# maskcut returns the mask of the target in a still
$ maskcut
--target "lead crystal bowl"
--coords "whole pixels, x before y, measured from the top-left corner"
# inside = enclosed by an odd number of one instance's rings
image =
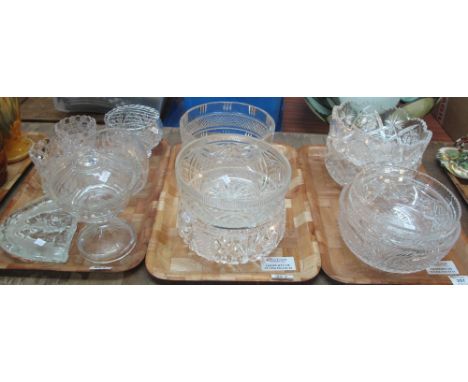
[[[211,261],[228,264],[239,264],[257,260],[270,254],[277,246],[283,237],[285,229],[285,195],[290,185],[291,171],[289,162],[280,151],[266,142],[240,135],[215,134],[196,140],[182,148],[176,159],[176,175],[180,196],[177,226],[179,234],[195,253]]]
[[[331,177],[340,185],[349,184],[357,173],[365,166],[375,164],[389,164],[406,167],[415,170],[420,166],[423,154],[432,137],[432,133],[422,119],[412,118],[402,109],[391,109],[381,114],[369,108],[357,111],[347,102],[339,106],[334,107],[327,142],[327,152],[325,158],[325,165]]]
[[[423,173],[405,168],[393,166],[368,166],[356,176],[351,184],[343,188],[340,197],[340,207],[339,226],[342,238],[351,251],[361,260],[372,267],[388,272],[401,273],[411,273],[426,269],[444,258],[460,236],[461,207],[453,193],[435,179]]]
[[[184,145],[194,140],[210,134],[236,134],[249,136],[263,140],[271,141],[275,130],[275,123],[272,117],[265,111],[255,106],[243,103],[235,102],[212,102],[196,106],[188,110],[180,119],[180,131],[182,143]]]

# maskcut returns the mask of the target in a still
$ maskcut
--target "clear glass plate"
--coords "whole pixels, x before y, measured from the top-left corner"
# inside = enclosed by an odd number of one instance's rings
[[[5,221],[0,227],[0,244],[1,248],[11,255],[24,261],[44,262],[65,263],[68,259],[68,254],[71,242],[77,227],[77,222],[75,218],[58,207],[54,201],[46,197],[38,200],[15,212],[9,217]]]

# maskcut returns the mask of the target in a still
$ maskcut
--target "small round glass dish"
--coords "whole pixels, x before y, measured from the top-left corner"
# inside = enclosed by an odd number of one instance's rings
[[[180,120],[180,131],[182,143],[184,145],[194,140],[210,134],[234,134],[250,136],[258,139],[271,141],[275,130],[275,123],[273,118],[264,110],[252,105],[236,102],[211,102],[195,106],[183,114]]]
[[[373,267],[384,271],[396,273],[411,273],[421,271],[433,265],[445,257],[460,235],[461,206],[451,191],[438,181],[424,173],[401,167],[391,166],[370,166],[364,168],[354,179],[351,184],[343,188],[340,197],[339,227],[343,240],[349,248],[360,260]]]
[[[285,229],[285,196],[290,184],[291,170],[289,162],[281,152],[269,143],[246,136],[225,134],[214,134],[194,141],[183,147],[176,159],[176,177],[180,195],[177,225],[179,234],[192,251],[208,260],[226,264],[241,264],[257,260],[270,254],[283,238]]]

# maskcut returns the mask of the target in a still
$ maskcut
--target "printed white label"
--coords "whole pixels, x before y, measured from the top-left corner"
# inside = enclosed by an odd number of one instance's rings
[[[41,247],[45,245],[46,243],[47,242],[39,238],[37,238],[34,242],[34,244]]]
[[[262,271],[295,271],[296,269],[294,257],[263,257],[261,264]]]
[[[112,268],[112,266],[91,266],[90,265],[89,270],[111,270]]]
[[[110,172],[105,170],[105,171],[102,172],[99,177],[99,180],[103,182],[107,182],[107,181],[109,178],[111,174]]]
[[[453,262],[454,261],[449,260],[447,261],[441,261],[433,266],[430,267],[426,270],[428,274],[433,275],[457,275],[459,274],[458,270]]]
[[[453,285],[468,285],[468,276],[464,275],[460,275],[462,276],[449,276],[450,279]]]
[[[294,276],[291,274],[272,274],[271,276],[272,280],[294,280]]]

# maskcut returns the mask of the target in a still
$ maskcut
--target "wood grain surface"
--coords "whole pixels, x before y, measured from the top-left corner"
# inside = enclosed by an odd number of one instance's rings
[[[457,177],[453,175],[448,171],[444,168],[444,170],[447,174],[459,192],[466,204],[467,203],[468,205],[468,180],[464,180]]]
[[[293,272],[265,272],[261,270],[260,262],[231,266],[210,262],[190,251],[178,234],[176,226],[176,221],[178,206],[178,194],[175,176],[174,164],[180,145],[173,148],[163,189],[158,205],[158,212],[151,237],[146,258],[146,266],[148,271],[158,279],[186,281],[216,281],[239,282],[274,282],[278,281],[293,282],[298,282],[310,280],[316,276],[320,269],[320,249],[323,236],[320,231],[321,225],[317,213],[318,209],[311,209],[308,202],[302,172],[298,165],[297,151],[292,147],[284,145],[275,145],[289,158],[292,169],[292,178],[291,187],[286,196],[286,235],[277,248],[271,255],[277,257],[294,257],[297,270]],[[275,274],[290,275],[280,281]]]
[[[137,236],[136,246],[132,253],[123,259],[114,263],[102,265],[93,264],[80,255],[76,243],[78,232],[84,226],[80,223],[71,244],[68,262],[63,264],[22,261],[11,256],[0,249],[0,269],[49,270],[68,272],[90,272],[94,271],[119,272],[132,269],[142,262],[145,256],[156,212],[157,202],[161,191],[170,153],[170,147],[165,139],[154,150],[150,161],[148,181],[144,189],[139,193],[131,198],[127,208],[118,216],[132,225]],[[34,200],[42,196],[43,192],[37,170],[33,168],[16,191],[0,215],[0,221],[3,222],[10,214]]]
[[[323,270],[330,278],[344,283],[365,284],[451,284],[449,277],[445,275],[430,275],[425,271],[409,274],[397,274],[380,271],[369,266],[359,260],[347,247],[341,238],[338,226],[339,202],[339,195],[341,191],[341,187],[331,179],[325,167],[323,158],[326,150],[325,146],[317,145],[310,145],[300,149],[299,154],[301,166],[304,170],[304,178],[310,203],[318,206],[324,230],[326,249],[321,252]],[[465,233],[462,232],[460,238],[454,247],[444,259],[453,261],[461,275],[468,275],[468,243]]]

